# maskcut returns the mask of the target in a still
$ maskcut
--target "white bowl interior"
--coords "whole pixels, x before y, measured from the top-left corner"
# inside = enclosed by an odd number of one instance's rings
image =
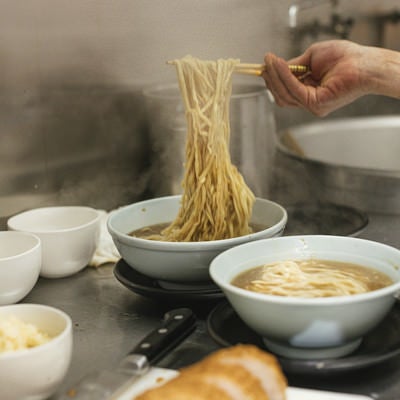
[[[127,206],[117,211],[111,221],[113,228],[117,231],[124,234],[129,234],[133,231],[140,228],[156,224],[172,222],[179,210],[180,204],[173,196],[168,198],[158,198]]]
[[[398,156],[398,151],[400,144],[399,130],[400,126],[400,116],[380,116],[375,117],[349,118],[301,125],[289,129],[290,134],[308,159],[315,160],[333,165],[359,168],[374,169],[384,171],[400,171],[400,160]],[[385,148],[384,153],[376,150],[380,148]]]
[[[0,233],[0,260],[6,258],[15,257],[26,253],[39,246],[40,246],[40,239],[37,237],[29,233],[19,232],[5,231]]]

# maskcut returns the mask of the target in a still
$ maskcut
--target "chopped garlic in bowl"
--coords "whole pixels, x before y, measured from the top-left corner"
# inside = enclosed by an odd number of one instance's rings
[[[52,338],[46,333],[41,331],[34,325],[23,321],[14,316],[7,316],[0,319],[0,353],[11,351],[14,351],[31,348],[48,342]]]

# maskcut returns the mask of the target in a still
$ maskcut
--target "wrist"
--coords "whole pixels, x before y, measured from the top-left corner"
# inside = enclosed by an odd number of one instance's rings
[[[400,52],[380,48],[368,47],[369,51],[365,52],[366,59],[361,67],[362,71],[362,84],[366,89],[367,93],[400,98]]]

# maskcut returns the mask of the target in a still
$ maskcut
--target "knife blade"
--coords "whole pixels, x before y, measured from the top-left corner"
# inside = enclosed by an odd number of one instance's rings
[[[151,365],[155,364],[171,350],[184,340],[196,328],[196,317],[190,308],[178,308],[165,313],[162,323],[139,342],[119,363],[114,369],[108,369],[97,371],[84,377],[81,381],[69,389],[66,393],[61,395],[57,400],[117,400],[120,395],[129,388],[132,384],[149,370]]]

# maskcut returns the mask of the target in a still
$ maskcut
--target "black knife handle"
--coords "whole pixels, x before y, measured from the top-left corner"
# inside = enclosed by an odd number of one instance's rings
[[[140,354],[145,356],[150,364],[152,365],[166,355],[166,353],[173,349],[195,329],[196,325],[196,317],[192,310],[188,308],[180,308],[169,311],[165,314],[161,325],[141,340],[132,350],[129,354]]]

